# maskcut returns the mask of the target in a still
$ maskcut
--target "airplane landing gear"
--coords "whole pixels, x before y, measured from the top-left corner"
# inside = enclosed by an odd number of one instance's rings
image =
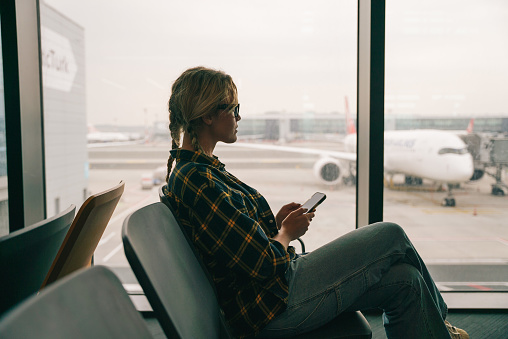
[[[497,196],[504,196],[505,194],[504,190],[502,188],[495,185],[493,185],[492,188],[491,194]]]
[[[409,186],[421,186],[423,183],[423,179],[418,177],[410,176],[406,175],[405,178],[405,184]]]
[[[502,171],[503,165],[498,165],[496,168],[496,173],[494,174],[491,173],[486,171],[487,174],[492,177],[496,180],[496,184],[492,184],[492,187],[491,194],[495,196],[503,196],[505,195],[505,191],[508,187],[502,180]]]
[[[349,185],[355,185],[356,183],[356,176],[352,175],[348,175],[350,176],[344,176],[343,179],[344,184]]]
[[[455,207],[456,205],[455,199],[452,197],[453,198],[445,197],[442,202],[442,206],[447,207]]]
[[[447,197],[444,198],[442,202],[442,206],[447,207],[455,207],[456,205],[456,203],[454,197],[452,193],[452,187],[451,183],[446,185],[448,193]]]

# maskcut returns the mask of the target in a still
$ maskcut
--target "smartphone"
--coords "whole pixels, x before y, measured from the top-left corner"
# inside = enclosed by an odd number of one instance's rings
[[[326,195],[325,194],[320,192],[315,192],[312,197],[304,203],[304,204],[300,207],[308,209],[306,213],[308,213],[314,209],[326,199]]]

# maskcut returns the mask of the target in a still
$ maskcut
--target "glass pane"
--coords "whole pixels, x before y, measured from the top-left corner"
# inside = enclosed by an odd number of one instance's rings
[[[403,225],[426,262],[431,264],[436,280],[444,291],[474,290],[478,291],[507,290],[505,270],[498,265],[508,263],[508,230],[505,226],[508,215],[507,184],[506,174],[508,162],[508,105],[506,101],[508,68],[508,20],[508,4],[498,1],[394,1],[387,2],[386,26],[385,169],[387,173],[384,194],[384,218]]]
[[[88,182],[88,170],[86,140],[85,48],[85,31],[82,27],[56,10],[40,2],[41,30],[41,48],[43,87],[45,156],[46,194],[47,218],[67,209],[72,203],[79,209],[86,197]]]
[[[329,196],[320,207],[308,233],[303,237],[307,250],[311,250],[355,228],[355,186],[352,177],[356,162],[348,155],[333,153],[345,150],[346,130],[346,97],[349,102],[350,116],[356,116],[357,1],[258,1],[254,3],[231,1],[199,1],[177,2],[152,1],[138,2],[113,1],[89,3],[80,1],[52,0],[46,2],[85,29],[86,113],[89,134],[88,155],[90,166],[89,190],[93,193],[106,189],[121,180],[126,182],[125,192],[96,252],[95,263],[116,266],[126,265],[120,236],[123,219],[137,208],[158,200],[158,189],[165,180],[168,152],[171,147],[168,125],[167,104],[172,83],[185,69],[201,65],[223,70],[232,76],[238,86],[242,119],[239,123],[237,146],[218,145],[215,151],[228,170],[265,196],[276,214],[283,204],[293,201],[302,203],[318,190]]]
[[[2,49],[1,38],[0,41],[0,236],[5,235],[9,233],[9,224],[8,201],[7,167],[6,150],[5,119],[4,85],[3,78],[3,64],[1,54]]]

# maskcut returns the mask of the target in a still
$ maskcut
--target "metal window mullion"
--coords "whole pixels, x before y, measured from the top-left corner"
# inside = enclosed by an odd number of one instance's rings
[[[357,228],[378,221],[382,221],[383,215],[383,183],[384,119],[384,54],[385,0],[358,0],[358,70],[357,105],[358,109],[357,150],[357,212],[356,216]]]
[[[32,224],[45,218],[45,197],[44,154],[42,108],[42,94],[40,54],[39,0],[2,0],[1,6],[2,40],[2,49],[4,72],[4,84],[6,119],[6,131],[9,213],[10,232]]]

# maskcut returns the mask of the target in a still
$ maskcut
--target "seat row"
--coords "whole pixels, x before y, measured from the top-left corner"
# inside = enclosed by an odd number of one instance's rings
[[[81,268],[90,267],[93,254],[106,227],[123,193],[125,184],[122,180],[118,185],[89,197],[82,205],[75,216],[75,205],[52,217],[9,234],[0,238],[0,270],[1,274],[0,285],[0,315],[55,281]]]
[[[220,309],[213,283],[200,257],[182,229],[163,193],[159,191],[161,201],[138,209],[125,219],[122,229],[122,238],[125,254],[132,269],[147,298],[167,338],[229,338],[233,337]],[[69,338],[151,338],[150,331],[116,276],[107,267],[95,266],[77,271],[52,284],[35,297],[31,297],[6,315],[0,322],[0,338]],[[300,335],[293,338],[371,338],[372,334],[369,324],[359,311],[342,314],[330,323],[312,332]]]

